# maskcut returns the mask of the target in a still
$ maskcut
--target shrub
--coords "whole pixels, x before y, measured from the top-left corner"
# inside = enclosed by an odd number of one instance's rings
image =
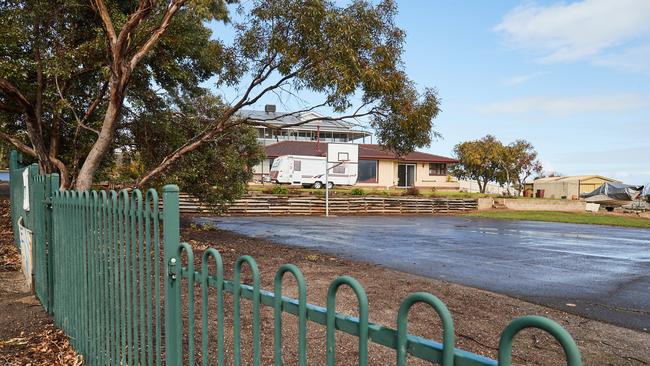
[[[362,196],[365,195],[365,191],[361,188],[354,188],[350,191],[350,195],[358,196]]]
[[[277,195],[288,195],[289,191],[287,188],[279,185],[278,186],[274,186],[271,190],[271,193]]]
[[[421,194],[418,188],[414,187],[410,187],[404,191],[403,195],[408,196],[420,196]]]

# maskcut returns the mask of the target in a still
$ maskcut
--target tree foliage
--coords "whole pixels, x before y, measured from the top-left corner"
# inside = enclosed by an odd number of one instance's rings
[[[237,183],[246,178],[246,170],[259,158],[246,125],[274,126],[274,120],[243,119],[240,112],[273,95],[296,98],[304,92],[314,92],[323,97],[321,102],[292,110],[278,118],[329,106],[342,119],[373,127],[381,144],[401,155],[428,143],[435,134],[432,122],[439,112],[437,94],[430,88],[420,93],[404,72],[401,58],[405,33],[395,25],[396,6],[392,0],[384,0],[375,5],[359,0],[343,5],[327,0],[257,0],[238,7],[236,17],[226,0],[161,1],[61,0],[50,1],[10,0],[0,3],[0,138],[37,160],[43,171],[59,171],[64,186],[85,189],[95,180],[116,149],[142,159],[142,171],[135,181],[136,187],[154,184],[162,179],[185,181],[183,189],[223,182],[214,172],[236,177]],[[211,79],[217,89],[239,90],[237,97],[226,101],[200,85]],[[208,28],[210,22],[235,29],[232,40]],[[197,184],[200,174],[206,174],[201,184]],[[244,173],[235,174],[235,165]]]
[[[193,153],[185,156],[175,169],[167,170],[151,181],[150,185],[158,187],[171,183],[178,184],[185,192],[201,198],[203,203],[209,204],[215,211],[222,211],[231,200],[245,193],[246,185],[252,178],[252,168],[264,158],[262,147],[257,141],[257,131],[251,127],[243,125],[232,129],[203,145]],[[140,171],[133,178],[135,182],[144,172],[159,164],[161,156],[166,156],[175,150],[187,140],[201,131],[220,110],[220,104],[211,96],[203,96],[198,98],[186,98],[172,103],[180,108],[173,111],[166,109],[153,109],[140,115],[132,121],[131,136],[133,144],[139,148],[134,151],[125,153],[134,161],[140,162]]]
[[[452,170],[453,175],[461,179],[470,179],[478,181],[480,192],[484,193],[488,182],[494,181],[506,186],[509,192],[510,187],[514,187],[519,195],[523,189],[524,183],[533,173],[539,173],[543,170],[541,164],[537,159],[537,153],[532,144],[525,140],[518,140],[506,146],[495,137],[490,134],[478,140],[469,141],[458,144],[454,147],[454,153],[459,162]]]
[[[531,143],[523,139],[519,139],[512,143],[503,147],[503,151],[501,155],[500,173],[497,179],[508,187],[513,186],[519,195],[522,193],[525,181],[535,173],[540,173],[543,167],[537,159],[537,152]]]

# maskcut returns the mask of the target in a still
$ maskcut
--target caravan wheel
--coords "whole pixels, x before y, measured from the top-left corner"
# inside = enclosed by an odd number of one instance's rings
[[[330,189],[332,189],[334,186],[333,182],[328,182],[327,184],[327,188]]]
[[[317,181],[318,182],[316,182],[311,186],[316,189],[320,189],[324,186],[323,185],[322,183]]]

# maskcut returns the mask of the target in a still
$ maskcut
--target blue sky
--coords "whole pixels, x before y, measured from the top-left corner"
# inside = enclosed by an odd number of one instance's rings
[[[614,177],[630,183],[650,183],[650,1],[603,1],[563,2],[476,1],[468,2],[400,2],[398,24],[407,31],[405,57],[407,73],[422,86],[436,86],[442,101],[442,112],[435,122],[444,139],[433,143],[429,151],[448,155],[456,143],[493,133],[505,143],[520,138],[530,140],[537,149],[546,169],[567,174],[600,174]]]
[[[424,151],[451,156],[454,144],[492,134],[506,143],[522,138],[533,143],[546,170],[559,172],[566,175],[599,174],[638,184],[650,182],[650,15],[650,0],[592,0],[569,2],[545,1],[420,1],[398,0],[399,13],[396,23],[407,32],[404,59],[406,71],[420,88],[435,87],[441,99],[441,113],[435,121],[436,128],[443,136]],[[271,96],[257,106],[276,102]],[[316,96],[305,95],[308,100]]]

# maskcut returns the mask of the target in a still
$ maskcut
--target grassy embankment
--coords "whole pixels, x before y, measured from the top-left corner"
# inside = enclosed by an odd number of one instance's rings
[[[605,225],[640,228],[650,228],[650,219],[645,218],[619,215],[572,212],[540,211],[521,211],[497,210],[471,213],[467,214],[467,216],[497,219],[538,221],[553,222],[559,222],[583,224]]]
[[[330,194],[341,196],[413,196],[413,190],[409,190],[401,188],[382,189],[354,187],[334,187],[330,192]],[[325,189],[302,188],[280,185],[267,184],[265,185],[248,185],[248,191],[253,192],[260,192],[272,194],[293,195],[309,194],[314,195],[325,195]],[[473,193],[454,191],[441,191],[424,188],[420,188],[416,190],[416,196],[427,197],[470,198],[495,197],[498,195],[490,194]],[[278,187],[279,192],[274,192],[274,187]]]

